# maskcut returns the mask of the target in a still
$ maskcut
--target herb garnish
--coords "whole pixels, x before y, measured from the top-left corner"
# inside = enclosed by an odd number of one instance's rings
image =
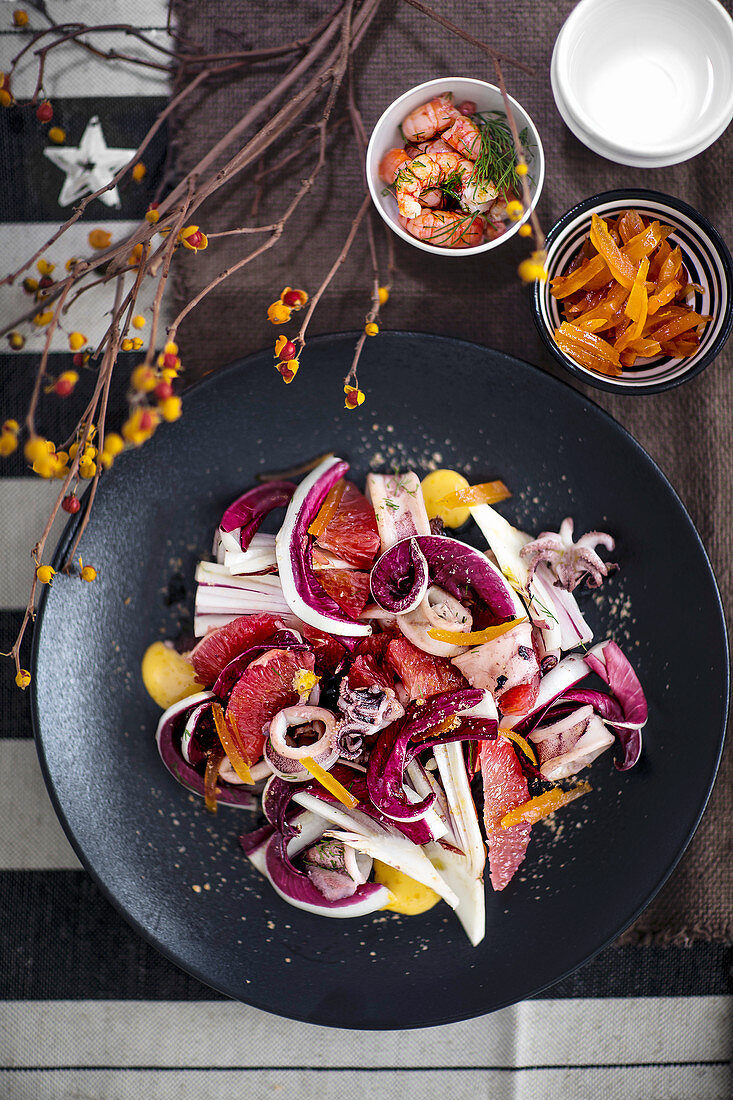
[[[505,115],[498,111],[478,112],[471,116],[481,130],[481,150],[477,159],[473,177],[479,185],[493,184],[500,193],[511,189],[518,193],[521,186],[516,170],[516,153],[510,128]],[[528,131],[525,127],[519,135],[520,143],[526,148]]]

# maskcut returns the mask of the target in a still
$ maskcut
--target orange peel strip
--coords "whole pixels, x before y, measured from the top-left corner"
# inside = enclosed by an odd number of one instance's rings
[[[632,262],[627,255],[623,253],[612,237],[606,222],[593,212],[591,221],[590,236],[591,242],[608,267],[616,281],[629,289],[632,287],[636,271]]]
[[[500,728],[498,732],[501,736],[517,745],[528,759],[536,766],[538,762],[535,751],[530,743],[521,735],[510,728]]]
[[[585,781],[570,790],[565,790],[559,787],[555,787],[531,799],[527,802],[512,809],[501,818],[500,827],[505,830],[519,823],[534,824],[564,806],[592,790],[591,786]]]
[[[213,703],[212,712],[216,729],[221,743],[237,776],[246,784],[253,786],[254,782],[248,761],[242,756],[235,739],[238,735],[236,719],[233,714],[230,719],[232,728],[231,730],[219,703]]]
[[[437,502],[439,507],[454,508],[465,506],[473,506],[483,504],[493,504],[510,498],[512,494],[504,482],[500,480],[496,480],[489,482],[483,483],[452,491]]]
[[[313,777],[340,802],[348,808],[354,808],[358,805],[358,801],[339,781],[323,768],[312,757],[303,757],[300,762]]]
[[[319,511],[308,529],[308,533],[316,538],[320,537],[326,529],[335,515],[345,489],[345,481],[342,479],[329,490]]]
[[[466,632],[436,628],[428,629],[428,635],[434,640],[468,646],[483,644],[500,636],[527,620],[523,617],[511,620],[505,623],[488,627],[480,631]]]

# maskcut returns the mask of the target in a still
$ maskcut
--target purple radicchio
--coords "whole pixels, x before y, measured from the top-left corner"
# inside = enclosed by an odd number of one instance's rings
[[[347,463],[335,457],[328,457],[301,482],[289,504],[283,524],[276,538],[276,555],[283,595],[293,613],[305,623],[329,633],[352,638],[371,634],[371,627],[351,619],[325,591],[318,581],[311,562],[311,542],[308,529],[318,513],[330,489],[342,478],[349,468]]]
[[[370,575],[371,592],[377,604],[383,609],[396,615],[403,615],[417,608],[426,594],[429,579],[428,564],[416,538],[410,538],[401,540],[384,552],[374,565]]]
[[[297,488],[291,481],[274,481],[248,490],[227,508],[220,523],[220,528],[225,534],[239,528],[239,539],[242,552],[246,551],[254,535],[267,515],[276,508],[287,507]]]
[[[400,723],[394,723],[382,732],[370,755],[367,773],[367,784],[371,800],[380,812],[394,821],[411,821],[421,817],[433,806],[435,794],[427,795],[418,802],[411,802],[404,790],[405,767],[420,753],[436,746],[464,740],[485,740],[496,736],[498,725],[495,704],[489,692],[469,688],[457,691],[442,693],[431,697],[420,706],[411,705]]]
[[[174,704],[162,714],[157,728],[156,740],[161,759],[172,776],[187,789],[201,797],[205,797],[205,778],[184,756],[181,750],[181,737],[188,718],[193,714],[191,734],[197,725],[209,714],[213,693],[206,691],[189,697]],[[241,785],[230,785],[223,783],[220,777],[216,787],[216,802],[251,810],[258,809],[258,801],[249,790],[243,789]],[[190,759],[196,759],[190,745],[187,749]],[[201,765],[205,766],[206,754],[201,751]]]

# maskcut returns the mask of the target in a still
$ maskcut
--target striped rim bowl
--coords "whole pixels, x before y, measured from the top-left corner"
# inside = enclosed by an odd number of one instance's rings
[[[534,317],[541,339],[554,358],[577,378],[604,390],[627,393],[656,393],[676,386],[700,373],[720,353],[733,327],[733,260],[723,240],[706,218],[686,203],[672,196],[644,189],[608,191],[587,199],[572,208],[552,227],[547,237],[547,282],[534,284],[532,303]],[[560,303],[550,293],[550,280],[565,272],[589,232],[593,212],[604,218],[613,217],[631,207],[642,215],[674,227],[669,239],[673,247],[680,246],[691,283],[702,289],[690,291],[689,303],[699,312],[713,316],[703,330],[700,346],[694,355],[683,359],[662,355],[649,359],[638,359],[632,368],[624,368],[621,377],[603,376],[586,368],[562,352],[554,341],[553,333],[564,319]]]

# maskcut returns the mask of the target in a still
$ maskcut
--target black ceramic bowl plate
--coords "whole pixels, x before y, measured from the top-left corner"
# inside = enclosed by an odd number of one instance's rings
[[[34,720],[40,756],[55,807],[77,852],[99,886],[133,926],[173,961],[216,989],[271,1012],[326,1025],[385,1029],[427,1026],[482,1014],[530,995],[577,967],[617,936],[659,889],[684,850],[705,806],[719,759],[727,710],[728,664],[725,629],[715,581],[695,528],[668,482],[637,443],[611,418],[570,388],[526,364],[469,343],[425,335],[389,334],[367,343],[360,371],[369,402],[355,414],[344,411],[340,383],[353,350],[353,337],[335,336],[312,341],[295,386],[284,387],[267,351],[208,377],[185,397],[185,415],[138,451],[123,456],[103,479],[81,552],[99,571],[94,585],[58,576],[42,605],[34,641]],[[159,713],[140,683],[140,659],[151,640],[176,633],[182,611],[191,610],[194,562],[210,550],[212,532],[224,508],[262,469],[283,468],[331,448],[349,460],[357,483],[370,468],[451,466],[479,481],[502,476],[515,493],[502,511],[527,530],[555,528],[569,514],[581,531],[596,527],[614,532],[621,569],[596,607],[591,596],[584,603],[601,639],[607,628],[630,654],[648,693],[650,714],[643,757],[633,772],[619,774],[607,753],[592,767],[593,794],[563,811],[556,828],[535,827],[526,862],[503,894],[487,893],[487,936],[472,949],[453,913],[443,904],[414,919],[383,913],[361,920],[327,920],[295,910],[279,899],[238,851],[237,835],[253,826],[250,813],[223,806],[214,818],[166,772],[156,753],[154,733]],[[168,606],[170,577],[179,572],[189,588],[185,604]]]
[[[534,284],[532,302],[534,320],[544,345],[559,364],[584,382],[606,391],[639,394],[657,393],[672,388],[694,377],[713,361],[723,348],[733,327],[733,260],[721,236],[704,216],[688,204],[670,195],[643,189],[625,189],[606,192],[582,201],[560,218],[547,235],[547,282]],[[694,356],[683,359],[662,355],[646,360],[638,359],[633,368],[625,368],[620,378],[605,376],[584,367],[560,350],[554,340],[554,331],[564,319],[561,303],[550,294],[550,280],[565,272],[589,233],[593,212],[604,218],[613,217],[632,207],[643,215],[674,227],[668,240],[673,247],[680,247],[691,282],[701,288],[693,293],[696,312],[713,317],[703,330],[700,346]]]

